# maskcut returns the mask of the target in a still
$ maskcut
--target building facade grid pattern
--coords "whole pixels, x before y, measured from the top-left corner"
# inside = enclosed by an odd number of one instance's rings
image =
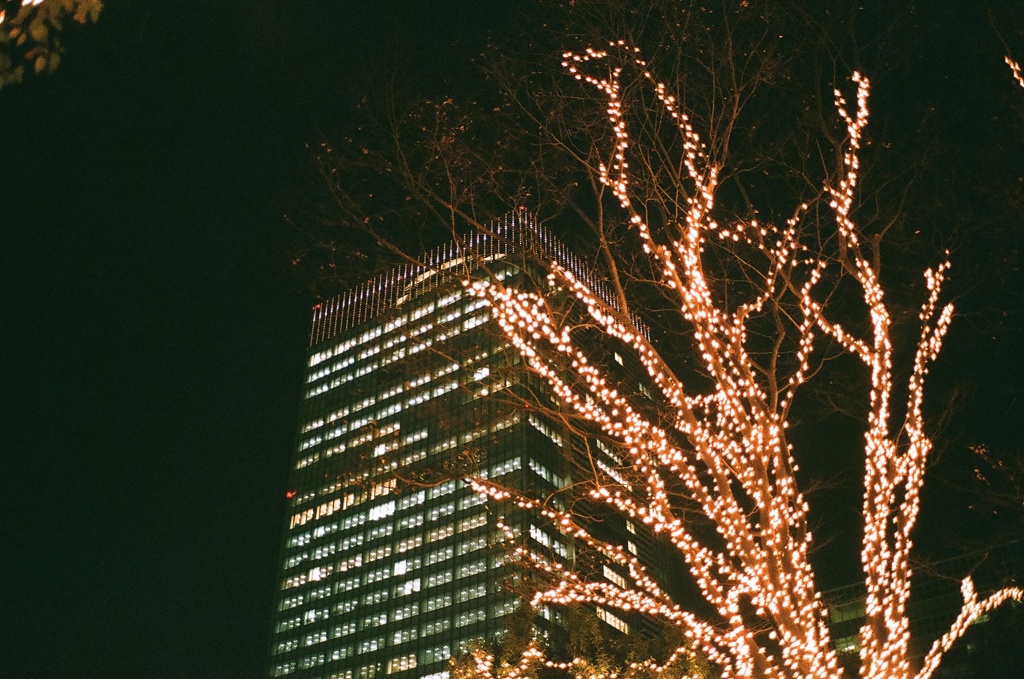
[[[296,461],[292,474],[288,523],[271,653],[271,676],[328,679],[367,679],[380,675],[444,679],[448,659],[479,639],[496,639],[519,600],[507,585],[512,572],[501,550],[493,549],[500,537],[493,509],[456,478],[422,488],[400,486],[394,474],[435,464],[468,451],[481,451],[475,472],[515,487],[559,487],[568,483],[560,466],[562,439],[554,426],[494,399],[495,392],[512,388],[507,368],[519,358],[494,334],[487,306],[467,294],[454,277],[440,275],[428,286],[417,280],[415,293],[393,299],[370,319],[340,324],[311,348]],[[572,558],[572,543],[546,524],[508,510],[500,517],[514,532],[561,560]],[[496,263],[488,274],[499,277],[519,275],[516,266]]]

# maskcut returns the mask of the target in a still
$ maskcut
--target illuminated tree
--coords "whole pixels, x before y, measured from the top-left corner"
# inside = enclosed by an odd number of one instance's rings
[[[817,108],[819,85],[840,58],[815,60],[821,25],[777,27],[778,14],[791,3],[724,3],[720,13],[699,2],[642,2],[641,18],[655,17],[639,29],[615,13],[638,3],[567,3],[572,11],[612,16],[596,30],[553,30],[560,46],[607,34],[629,37],[603,50],[576,50],[564,56],[569,78],[544,80],[543,67],[499,57],[487,73],[503,96],[473,99],[434,97],[406,109],[389,100],[359,133],[323,147],[322,173],[330,190],[330,226],[348,225],[330,249],[329,274],[352,272],[374,248],[407,258],[426,224],[441,224],[445,241],[468,228],[487,232],[491,217],[524,205],[547,223],[580,225],[579,245],[607,288],[599,292],[552,262],[536,262],[549,276],[538,285],[517,289],[489,279],[466,281],[472,292],[489,302],[507,338],[560,399],[564,410],[546,409],[584,442],[571,487],[569,509],[471,478],[481,494],[534,509],[628,577],[621,582],[547,563],[524,547],[517,556],[543,576],[533,604],[576,603],[657,618],[686,637],[674,654],[616,669],[583,654],[571,661],[547,658],[540,642],[525,643],[517,655],[476,653],[470,674],[516,678],[559,666],[577,676],[634,676],[686,672],[695,654],[705,656],[727,677],[834,677],[842,675],[814,568],[805,484],[791,434],[807,395],[835,397],[834,366],[841,365],[842,401],[859,388],[858,405],[842,404],[864,422],[860,558],[866,589],[866,621],[860,633],[860,677],[926,679],[975,616],[1023,592],[1009,588],[978,599],[970,580],[963,581],[964,610],[922,660],[913,660],[906,609],[910,591],[912,534],[918,520],[924,472],[934,451],[925,420],[924,381],[952,319],[952,306],[939,304],[948,261],[909,281],[883,265],[883,247],[900,227],[916,228],[950,205],[938,184],[908,201],[914,181],[891,171],[865,192],[862,165],[877,160],[886,137],[877,135],[874,159],[866,154],[869,82],[855,75],[855,104],[836,94],[837,126],[829,107]],[[702,600],[691,602],[673,595],[628,551],[592,532],[590,507],[596,504],[660,537],[685,564]],[[624,380],[611,364],[612,353],[631,354],[644,384]],[[586,455],[596,440],[611,448],[622,464],[606,470]],[[644,43],[652,24],[669,31]],[[928,249],[908,238],[905,251]],[[902,332],[917,319],[912,340]]]
[[[3,0],[0,4],[0,87],[21,82],[27,69],[39,74],[52,72],[58,67],[63,48],[60,35],[69,19],[81,24],[97,21],[102,7],[102,0]]]
[[[925,272],[917,338],[909,354],[895,342],[893,312],[880,279],[880,248],[858,226],[854,209],[860,176],[859,156],[868,119],[869,80],[855,73],[856,98],[851,105],[837,89],[834,102],[846,132],[835,177],[823,187],[822,200],[794,205],[791,219],[778,227],[751,217],[720,223],[716,217],[720,172],[697,130],[666,84],[659,82],[635,49],[619,41],[607,49],[565,54],[564,66],[571,76],[598,91],[605,100],[610,136],[597,176],[615,197],[679,329],[671,341],[692,343],[698,358],[698,377],[684,376],[635,319],[634,300],[613,269],[608,275],[617,294],[604,296],[555,263],[549,263],[548,290],[519,290],[490,280],[466,281],[470,291],[489,303],[503,332],[576,419],[613,443],[623,463],[618,471],[598,468],[577,485],[592,501],[645,526],[679,552],[710,611],[672,599],[631,552],[595,537],[575,512],[554,510],[543,498],[524,497],[483,480],[469,479],[479,493],[542,513],[558,528],[630,574],[624,582],[587,578],[552,563],[531,559],[553,584],[533,596],[534,605],[584,603],[653,616],[680,628],[690,644],[678,647],[679,658],[699,651],[727,677],[835,677],[843,675],[825,623],[826,610],[808,556],[814,544],[808,522],[808,506],[797,480],[797,461],[786,431],[796,393],[819,370],[826,341],[859,361],[871,380],[866,383],[861,560],[866,588],[866,620],[860,630],[860,677],[876,679],[927,679],[973,619],[1008,599],[1024,599],[1024,590],[1010,587],[979,598],[969,577],[961,583],[964,605],[947,633],[935,642],[919,666],[912,666],[907,605],[910,593],[912,533],[918,518],[922,485],[932,446],[924,421],[924,382],[952,319],[952,304],[939,305],[947,261]],[[593,355],[593,339],[580,339],[597,329],[612,346],[633,352],[654,392],[653,407],[623,386]],[[518,677],[545,666],[558,666],[580,676],[595,676],[584,657],[561,663],[545,660],[539,646],[531,643],[516,662],[496,665],[484,652],[477,655],[478,676]],[[583,306],[588,323],[566,322],[566,299]],[[635,669],[656,673],[673,664],[674,656],[664,666],[649,662]],[[829,212],[832,226],[827,232],[822,213]]]
[[[1005,61],[1010,68],[1017,83],[1024,89],[1024,75],[1022,75],[1021,68],[1018,62],[1015,61],[1009,57],[1005,57]]]

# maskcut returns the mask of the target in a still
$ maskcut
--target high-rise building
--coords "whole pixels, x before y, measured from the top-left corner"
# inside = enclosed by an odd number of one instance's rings
[[[553,259],[589,279],[577,259],[543,230],[514,215],[496,223],[493,230],[427,254],[422,265],[401,266],[315,309],[297,453],[290,483],[288,519],[271,653],[271,676],[307,679],[446,678],[448,658],[477,640],[498,638],[519,601],[514,582],[515,572],[500,544],[499,520],[524,541],[556,560],[572,560],[574,544],[544,521],[523,512],[491,506],[457,478],[465,470],[523,490],[554,492],[568,484],[569,468],[563,430],[536,410],[521,407],[526,400],[545,399],[546,387],[521,368],[519,355],[498,336],[485,302],[470,295],[461,282],[470,274],[525,282],[530,275],[529,253]],[[628,624],[605,610],[604,621],[623,630]]]

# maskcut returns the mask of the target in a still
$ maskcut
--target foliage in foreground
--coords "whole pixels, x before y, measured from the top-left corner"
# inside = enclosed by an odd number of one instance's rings
[[[97,21],[102,8],[102,0],[13,0],[0,3],[0,90],[5,86],[22,82],[27,69],[37,74],[52,73],[58,67],[63,49],[60,35],[69,19],[81,24]]]

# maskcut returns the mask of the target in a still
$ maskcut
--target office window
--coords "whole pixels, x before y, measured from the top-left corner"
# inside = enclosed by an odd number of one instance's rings
[[[376,525],[370,528],[370,532],[367,536],[367,540],[372,541],[387,537],[394,533],[394,526],[389,523],[381,523],[380,525]]]
[[[416,536],[404,539],[397,543],[396,550],[397,553],[402,553],[420,547],[423,543],[423,535],[416,535]]]
[[[366,572],[363,578],[363,584],[372,584],[389,578],[391,574],[391,570],[389,567],[385,567],[369,571]]]
[[[460,556],[479,550],[484,549],[487,545],[487,536],[482,535],[471,539],[460,542],[457,546],[457,552]]]
[[[408,604],[394,610],[392,616],[393,621],[398,621],[410,618],[414,616],[418,615],[420,607],[418,603],[414,603],[412,604]]]
[[[298,616],[280,621],[274,628],[275,633],[278,633],[295,629],[301,625],[301,616]]]
[[[299,640],[297,639],[290,639],[279,642],[276,646],[274,652],[276,654],[287,652],[299,647]]]
[[[605,564],[603,567],[603,573],[604,577],[614,584],[621,588],[626,589],[627,585],[625,578]]]
[[[364,605],[372,605],[379,604],[388,600],[389,594],[388,590],[380,590],[368,593],[362,599]]]
[[[486,609],[482,608],[477,610],[461,613],[459,616],[456,623],[457,627],[463,627],[486,619]]]
[[[327,630],[321,630],[316,632],[310,633],[305,636],[303,642],[303,646],[312,646],[327,641],[328,635]]]
[[[455,534],[455,528],[454,524],[448,524],[434,529],[428,534],[427,541],[430,542],[436,542],[447,538]]]
[[[486,585],[482,583],[481,584],[473,585],[459,590],[457,597],[457,602],[466,602],[486,595]]]
[[[409,580],[396,587],[396,596],[406,596],[421,590],[421,578],[415,578],[410,580]]]
[[[435,521],[439,519],[453,514],[455,510],[455,502],[451,502],[432,508],[429,512],[429,521]]]
[[[447,644],[435,647],[424,650],[421,654],[423,664],[425,665],[448,660],[451,657],[450,648]]]
[[[443,633],[449,631],[451,628],[451,620],[447,618],[434,621],[427,623],[422,626],[422,634],[424,637]]]
[[[378,627],[387,623],[387,613],[376,613],[371,615],[363,617],[363,619],[360,628],[365,630],[366,629]]]
[[[425,491],[420,491],[403,496],[399,501],[398,506],[399,510],[404,510],[421,504],[424,502],[426,495]],[[403,445],[413,442],[407,438],[406,440],[403,440]],[[424,439],[426,436],[427,432],[425,428],[422,432]]]
[[[403,518],[399,520],[398,525],[399,530],[405,530],[418,527],[424,524],[424,517],[422,513],[417,513]]]
[[[471,530],[487,524],[487,513],[481,513],[474,516],[471,516],[461,520],[458,525],[458,532],[463,532]]]
[[[349,621],[335,627],[333,633],[333,637],[337,638],[346,636],[355,632],[357,627],[356,622],[354,621]]]
[[[437,596],[429,598],[423,603],[423,612],[431,612],[452,605],[452,595],[448,594],[442,594]]]
[[[598,618],[623,633],[629,634],[630,628],[628,624],[620,618],[602,607],[598,606],[596,610]]]
[[[411,641],[416,640],[418,636],[418,631],[416,627],[409,627],[395,632],[392,639],[392,644],[397,645]]]
[[[448,546],[434,551],[427,555],[426,561],[427,565],[432,565],[443,562],[453,557],[454,549],[452,546]]]
[[[456,569],[456,578],[470,577],[485,572],[487,569],[487,562],[485,558],[474,562],[461,565]]]
[[[416,668],[417,664],[417,658],[415,653],[393,658],[387,662],[387,674],[403,671]]]
[[[366,639],[360,642],[358,648],[358,653],[366,653],[376,651],[384,646],[384,638],[372,638],[370,639]]]
[[[448,583],[453,580],[453,571],[450,569],[432,574],[427,579],[427,587],[430,588]]]

